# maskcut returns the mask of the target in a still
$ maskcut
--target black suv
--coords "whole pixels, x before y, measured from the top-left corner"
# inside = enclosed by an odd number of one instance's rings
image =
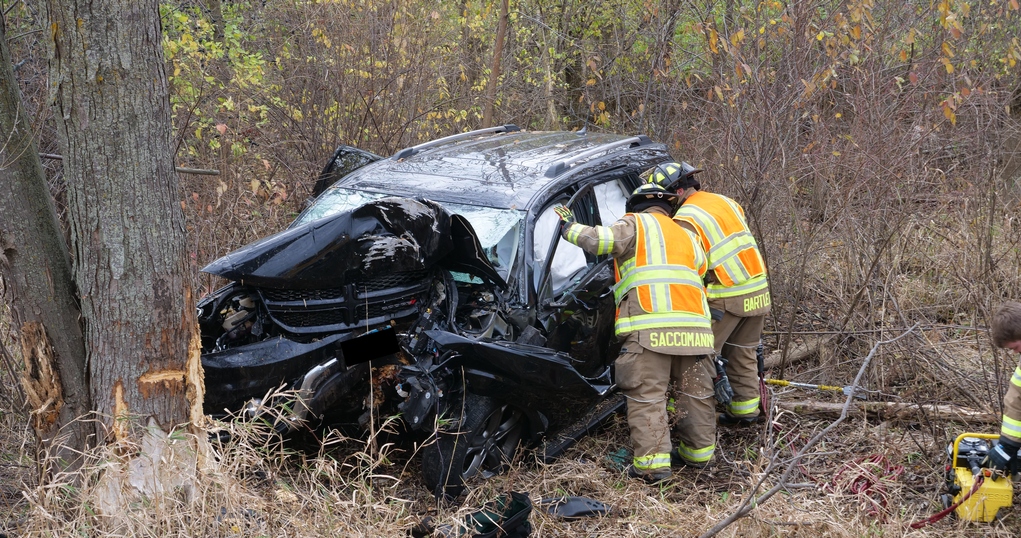
[[[373,417],[400,415],[404,435],[436,438],[421,449],[424,482],[436,493],[460,491],[468,478],[500,472],[520,444],[539,446],[543,460],[553,457],[624,404],[614,387],[611,367],[620,347],[614,340],[613,259],[589,255],[558,237],[560,222],[551,207],[568,203],[581,223],[610,225],[624,214],[626,197],[640,183],[639,172],[671,159],[664,146],[647,138],[579,132],[526,132],[512,124],[455,135],[405,149],[388,158],[346,146],[340,146],[316,183],[316,198],[287,229],[224,256],[202,269],[232,282],[199,302],[207,412],[215,416],[242,410],[287,410],[276,424],[283,431],[307,422],[368,426]],[[284,397],[266,398],[281,386],[292,390]]]

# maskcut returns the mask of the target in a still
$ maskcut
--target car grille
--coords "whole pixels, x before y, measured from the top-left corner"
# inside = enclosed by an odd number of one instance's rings
[[[420,281],[428,275],[427,270],[397,272],[368,279],[360,280],[351,284],[356,293],[364,293],[385,290]],[[273,289],[268,288],[261,290],[266,300],[279,302],[298,301],[316,301],[336,299],[344,299],[346,292],[346,288],[332,288],[308,290]]]
[[[354,314],[349,320],[347,308],[342,308],[320,311],[272,312],[273,317],[277,319],[279,323],[295,328],[314,328],[334,326],[338,325],[363,326],[367,323],[378,322],[379,318],[390,319],[394,317],[400,317],[414,311],[417,300],[412,299],[386,305],[381,304],[357,305],[354,310]]]
[[[329,289],[307,290],[262,289],[262,293],[266,300],[273,301],[285,302],[290,301],[314,301],[334,299],[339,299],[345,296],[345,288],[331,288]]]
[[[429,271],[411,271],[394,273],[352,283],[343,288],[307,290],[259,289],[270,317],[285,330],[301,334],[329,332],[373,325],[417,313],[417,303],[430,287]]]

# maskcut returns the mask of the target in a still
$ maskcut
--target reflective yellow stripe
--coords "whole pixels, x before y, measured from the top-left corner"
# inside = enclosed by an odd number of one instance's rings
[[[703,272],[708,269],[708,261],[706,253],[702,247],[702,243],[697,233],[695,233],[686,228],[683,228],[688,235],[692,242],[697,247],[694,249],[695,259],[695,265],[697,272]]]
[[[739,285],[733,286],[725,286],[715,282],[710,284],[707,289],[707,296],[710,298],[724,298],[742,295],[764,290],[768,288],[768,281],[766,275],[762,275]]]
[[[735,284],[731,289],[718,283],[710,286],[708,296],[715,298],[731,297],[764,289],[769,285],[764,274],[752,277],[737,255],[748,249],[757,249],[757,243],[745,224],[745,230],[726,236],[716,219],[703,208],[693,205],[682,205],[675,215],[676,220],[687,221],[696,225],[705,238],[709,246],[707,254],[710,270],[722,272]],[[722,199],[737,216],[744,222],[744,215],[739,205],[726,198]]]
[[[613,286],[614,296],[617,303],[631,290],[641,285],[673,284],[686,285],[696,287],[702,287],[702,282],[695,272],[684,266],[666,265],[652,267],[646,266],[635,269],[627,270],[621,269],[622,277],[620,281]],[[665,310],[674,310],[668,308]]]
[[[682,228],[671,228],[666,235],[658,218],[652,214],[630,214],[635,218],[641,243],[636,247],[636,257],[617,262],[617,282],[613,288],[615,302],[619,305],[631,290],[637,290],[639,303],[645,312],[629,317],[618,317],[614,328],[618,336],[640,330],[662,328],[679,329],[677,341],[684,341],[683,346],[702,347],[712,347],[711,338],[711,324],[701,276],[698,270],[681,263],[687,263],[687,257],[668,257],[666,236],[675,239]],[[693,260],[703,268],[706,260],[695,242],[692,247]],[[673,304],[674,299],[682,298],[694,304]],[[701,298],[701,305],[697,304],[695,294]],[[674,222],[664,219],[671,227]]]
[[[658,220],[650,214],[637,214],[636,218],[640,219],[644,230],[646,266],[641,269],[664,267],[667,263],[667,257],[665,241]],[[631,281],[648,287],[650,296],[652,312],[674,311],[671,304],[669,286],[646,281],[642,273],[633,272],[637,277]],[[673,266],[674,270],[681,272],[689,268],[679,268]]]
[[[693,449],[686,446],[683,442],[679,442],[677,449],[679,455],[680,455],[686,460],[696,463],[701,463],[708,462],[713,456],[715,449],[715,444],[699,449]]]
[[[598,242],[596,252],[597,255],[602,255],[610,253],[612,251],[614,244],[613,234],[611,229],[603,226],[596,226],[595,230],[598,237]]]
[[[1016,386],[1021,387],[1021,366],[1020,364],[1014,372],[1011,379],[1011,383]]]
[[[697,343],[692,345],[698,347],[713,347],[713,336],[711,332],[711,324],[709,318],[695,315],[685,315],[681,313],[651,313],[618,318],[615,324],[615,330],[618,335],[640,330],[660,328],[697,329],[688,332],[692,334],[691,341]],[[700,345],[708,337],[708,346]],[[702,332],[695,331],[702,328]]]
[[[749,400],[739,401],[732,401],[729,407],[730,414],[737,416],[750,414],[755,412],[758,408],[760,404],[760,397],[756,397]]]
[[[1021,421],[1013,419],[1003,414],[1001,430],[1001,435],[1007,435],[1011,437],[1021,439]]]
[[[568,225],[565,236],[565,239],[571,243],[577,245],[581,232],[584,231],[584,226],[573,222]]]
[[[636,214],[635,216],[647,232],[645,236],[645,264],[641,267],[636,267],[636,261],[632,258],[618,264],[620,279],[614,288],[614,298],[618,305],[628,291],[640,286],[650,286],[653,304],[653,311],[676,310],[675,306],[671,304],[669,285],[674,284],[702,287],[701,278],[697,271],[687,266],[667,264],[666,246],[663,241],[658,221],[650,214]]]
[[[636,469],[643,470],[651,470],[670,467],[670,453],[657,453],[634,458],[633,464]]]
[[[682,205],[680,209],[676,213],[674,218],[683,217],[688,217],[682,220],[690,220],[699,227],[709,240],[710,246],[723,241],[725,235],[714,218],[707,212],[701,208],[690,205]]]

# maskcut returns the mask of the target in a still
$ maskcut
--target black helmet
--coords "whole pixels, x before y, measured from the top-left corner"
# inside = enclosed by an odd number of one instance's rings
[[[652,205],[657,205],[670,212],[674,209],[679,199],[678,195],[665,189],[657,183],[644,183],[634,190],[628,199],[625,208],[628,213],[640,212]]]
[[[678,192],[692,187],[699,191],[700,183],[693,175],[704,170],[698,169],[686,162],[670,162],[668,163],[662,163],[653,168],[648,178],[648,182],[657,184],[669,191],[674,192]]]

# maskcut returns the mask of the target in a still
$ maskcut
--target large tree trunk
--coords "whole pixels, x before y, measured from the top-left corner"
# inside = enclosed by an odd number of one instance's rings
[[[66,180],[73,276],[78,288],[85,337],[88,379],[94,409],[98,412],[97,433],[109,442],[140,439],[150,465],[128,470],[150,474],[164,457],[159,441],[179,426],[201,422],[203,389],[196,316],[185,251],[185,225],[173,155],[168,84],[161,44],[161,30],[157,0],[46,0],[44,27],[48,42],[50,88]],[[152,478],[154,490],[164,491],[159,476]],[[119,497],[109,499],[112,505],[124,499]]]
[[[27,115],[21,101],[3,25],[0,21],[0,274],[3,278],[5,299],[11,307],[14,325],[21,337],[24,361],[23,382],[31,413],[31,422],[44,453],[51,455],[49,471],[74,469],[80,462],[79,454],[91,444],[92,426],[86,422],[73,420],[90,412],[91,405],[85,371],[85,350],[67,248],[39,158]]]

